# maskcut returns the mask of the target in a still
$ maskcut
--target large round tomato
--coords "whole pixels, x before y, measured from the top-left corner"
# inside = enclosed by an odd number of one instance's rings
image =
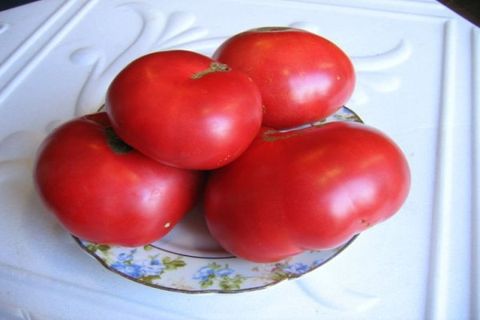
[[[215,59],[247,74],[254,80],[260,89],[265,109],[263,125],[279,129],[292,127],[322,119],[332,114],[342,106],[350,97],[354,89],[355,79],[353,66],[347,55],[338,47],[328,40],[315,34],[303,30],[292,28],[275,27],[254,29],[233,36],[220,46],[214,54]]]
[[[100,113],[75,119],[56,129],[43,143],[39,151],[35,171],[36,186],[43,201],[69,231],[76,236],[99,243],[135,246],[147,244],[160,238],[170,230],[194,204],[201,181],[200,173],[165,166],[144,156],[119,140],[113,131],[105,113]]]
[[[247,148],[260,129],[262,114],[261,98],[258,88],[248,76],[197,53],[185,51],[165,51],[146,55],[134,61],[118,74],[111,84],[107,95],[106,110],[110,117],[114,128],[122,139],[149,157],[168,165],[190,169],[213,169],[224,165],[234,160]]]
[[[341,245],[358,233],[393,215],[400,207],[406,198],[410,183],[409,169],[403,153],[388,137],[374,129],[360,124],[341,122],[334,122],[322,126],[287,132],[266,131],[257,138],[243,155],[233,163],[215,172],[210,176],[205,195],[205,205],[207,224],[212,234],[227,251],[246,259],[261,262],[276,261],[305,250],[329,249]]]

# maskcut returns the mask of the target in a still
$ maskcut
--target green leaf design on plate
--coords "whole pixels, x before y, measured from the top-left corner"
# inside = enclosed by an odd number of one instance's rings
[[[290,277],[290,274],[284,270],[289,265],[286,263],[277,263],[273,269],[272,268],[271,279],[276,282],[281,281]]]
[[[215,285],[219,288],[224,291],[231,291],[240,289],[243,283],[246,279],[246,277],[236,273],[234,269],[230,268],[229,264],[220,265],[216,262],[212,262],[200,268],[199,268],[197,272],[194,274],[193,279],[199,280],[199,284],[202,289],[206,289]]]
[[[94,253],[98,250],[104,253],[108,251],[111,247],[108,245],[101,244],[97,244],[89,243],[86,247],[86,248],[89,252]]]
[[[208,264],[208,268],[209,267],[213,270],[217,270],[221,268],[222,266],[220,265],[215,262],[212,262]],[[228,265],[227,266],[228,268]]]
[[[87,250],[92,253],[96,253],[95,252],[97,249],[95,245],[93,244],[88,244],[86,247]]]
[[[223,290],[228,291],[240,289],[240,288],[242,284],[245,279],[246,278],[238,274],[233,277],[226,276],[222,277],[219,283],[220,288]]]
[[[109,245],[99,244],[101,245],[97,245],[98,250],[102,251],[103,252],[110,250],[110,246]]]
[[[210,276],[205,280],[200,281],[200,285],[202,289],[205,289],[213,285],[214,284],[214,280],[215,276],[213,275],[211,276]]]
[[[157,280],[161,279],[161,275],[152,275],[148,276],[144,276],[139,278],[138,280],[145,283],[151,284],[156,280]]]
[[[281,270],[280,270],[272,273],[271,278],[273,280],[276,282],[281,281],[285,279],[289,278],[289,276],[288,274]]]
[[[164,257],[162,260],[163,265],[165,266],[165,270],[175,270],[182,267],[186,266],[186,263],[179,257],[173,259],[169,257]]]

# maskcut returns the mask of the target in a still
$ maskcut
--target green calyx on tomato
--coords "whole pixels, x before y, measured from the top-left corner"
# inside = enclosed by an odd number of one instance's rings
[[[130,152],[134,149],[133,148],[122,140],[118,136],[114,131],[112,127],[107,127],[106,129],[105,127],[105,132],[107,139],[109,147],[117,154],[122,154]]]
[[[297,30],[290,27],[276,26],[273,26],[269,27],[262,27],[250,30],[250,31],[261,32],[281,32],[286,31]]]

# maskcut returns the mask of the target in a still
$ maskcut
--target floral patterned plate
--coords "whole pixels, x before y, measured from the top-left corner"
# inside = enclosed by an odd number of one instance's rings
[[[335,249],[320,251],[307,251],[276,263],[256,263],[237,258],[222,249],[218,243],[210,236],[202,215],[200,205],[193,210],[162,239],[146,246],[133,248],[106,245],[94,243],[74,237],[80,246],[99,261],[107,269],[136,282],[157,288],[167,290],[191,293],[206,293],[210,292],[225,293],[241,292],[265,288],[286,279],[296,278],[317,268],[337,255],[352,242],[354,238],[347,243]],[[351,121],[362,122],[360,118],[350,109],[345,107],[324,121]]]

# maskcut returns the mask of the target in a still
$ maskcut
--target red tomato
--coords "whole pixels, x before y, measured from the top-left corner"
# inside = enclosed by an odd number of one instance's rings
[[[247,148],[259,131],[262,117],[261,97],[257,87],[248,76],[194,52],[182,51],[163,51],[144,56],[131,63],[113,80],[107,95],[106,109],[112,121],[113,127],[122,139],[144,154],[162,163],[177,167],[191,169],[213,169],[224,165],[234,160]]]
[[[400,149],[388,137],[374,129],[357,123],[335,122],[316,127],[283,133],[268,131],[259,136],[242,156],[231,164],[216,171],[210,176],[205,195],[205,208],[208,227],[212,234],[226,250],[242,258],[260,262],[270,262],[282,259],[305,250],[320,250],[336,247],[344,243],[360,232],[393,215],[400,207],[406,198],[411,180],[408,165]]]
[[[214,54],[215,59],[247,74],[254,80],[260,89],[265,109],[263,124],[277,129],[293,127],[325,118],[340,108],[350,97],[354,89],[355,79],[353,66],[350,60],[342,50],[327,39],[300,29],[278,27],[253,29],[236,35],[226,41]]]
[[[55,130],[43,143],[39,151],[35,171],[36,187],[46,205],[69,231],[78,237],[99,243],[132,246],[145,245],[160,238],[170,230],[194,204],[201,181],[200,173],[165,166],[144,156],[119,140],[113,132],[106,113],[100,113],[72,120]]]

